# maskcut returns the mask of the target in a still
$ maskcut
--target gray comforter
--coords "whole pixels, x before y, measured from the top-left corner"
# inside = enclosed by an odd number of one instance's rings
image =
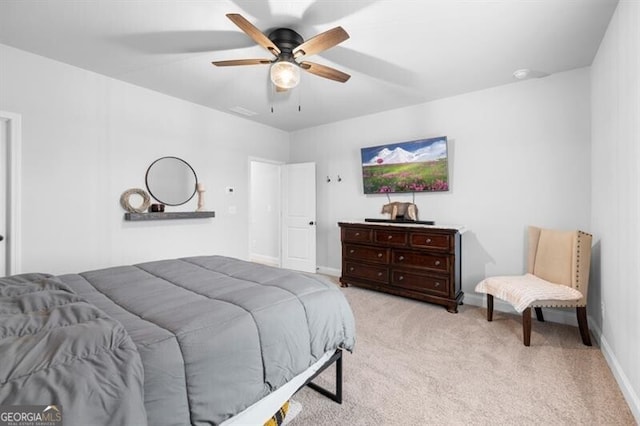
[[[62,407],[62,419],[65,425],[143,425],[147,423],[143,402],[143,366],[136,347],[122,325],[74,293],[58,279],[44,274],[25,274],[0,279],[0,406],[32,405],[54,405]]]
[[[144,397],[149,425],[188,425],[217,424],[247,408],[306,369],[326,352],[338,348],[353,349],[355,332],[353,315],[341,291],[333,284],[319,276],[302,274],[219,256],[211,256],[159,261],[58,277],[75,292],[123,325],[135,343],[144,365]]]

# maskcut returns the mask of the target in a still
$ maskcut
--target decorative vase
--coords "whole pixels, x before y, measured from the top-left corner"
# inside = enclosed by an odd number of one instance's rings
[[[204,195],[205,189],[203,184],[201,183],[197,183],[196,188],[196,190],[198,194],[198,203],[196,211],[198,212],[201,211],[205,211],[204,200]]]

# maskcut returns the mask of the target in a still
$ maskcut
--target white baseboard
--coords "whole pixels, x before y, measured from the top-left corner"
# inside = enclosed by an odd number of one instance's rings
[[[598,342],[601,350],[622,392],[624,397],[628,404],[637,423],[640,424],[640,399],[634,390],[629,380],[608,343],[602,334],[602,332],[598,326],[590,319],[590,329]]]
[[[341,271],[340,269],[332,268],[324,266],[318,266],[317,268],[317,272],[321,274],[323,274],[335,277],[340,277],[341,275]]]
[[[275,257],[263,255],[252,253],[249,255],[250,261],[267,265],[272,266],[279,267],[280,265],[280,259],[277,257]]]

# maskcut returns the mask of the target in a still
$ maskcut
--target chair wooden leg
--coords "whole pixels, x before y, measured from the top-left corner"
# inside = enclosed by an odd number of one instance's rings
[[[526,347],[530,346],[531,330],[531,308],[529,307],[524,310],[522,314],[523,336],[523,342]]]
[[[489,294],[487,294],[487,321],[490,321],[491,323],[493,316],[493,305],[494,299],[493,295]]]
[[[535,307],[534,310],[535,308],[536,317],[539,322],[544,322],[544,318],[541,307]]]
[[[577,307],[576,309],[579,328],[582,340],[584,345],[592,346],[588,326],[586,307]]]

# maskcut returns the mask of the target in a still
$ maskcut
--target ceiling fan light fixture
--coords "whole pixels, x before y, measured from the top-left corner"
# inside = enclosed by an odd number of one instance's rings
[[[297,86],[300,80],[300,69],[298,65],[290,61],[284,60],[279,60],[271,65],[270,73],[271,81],[278,87],[286,89],[291,89]]]

